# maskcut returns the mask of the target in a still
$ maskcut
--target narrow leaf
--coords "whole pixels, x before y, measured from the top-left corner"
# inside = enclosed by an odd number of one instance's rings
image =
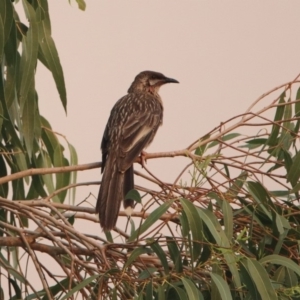
[[[164,269],[164,271],[167,275],[169,272],[169,267],[165,251],[161,248],[160,244],[156,241],[156,242],[150,244],[150,246],[152,249],[156,254],[160,260],[162,265]]]
[[[225,233],[229,241],[232,240],[233,234],[233,214],[232,209],[229,203],[225,200],[223,200],[222,204],[222,208],[224,221]]]
[[[60,96],[61,101],[66,112],[67,103],[67,99],[65,83],[63,71],[58,54],[53,38],[51,37],[51,33],[50,20],[47,1],[45,0],[41,0],[41,4],[43,11],[43,18],[41,22],[41,26],[39,26],[39,44],[41,52],[47,63],[47,66],[52,73],[56,86]]]
[[[174,237],[166,237],[167,241],[168,251],[169,249],[170,256],[175,265],[175,268],[176,272],[180,273],[184,270],[183,269],[181,254],[178,248],[177,244],[173,238]]]
[[[299,169],[300,161],[300,151],[298,152],[297,152],[293,159],[293,163],[289,170],[287,174],[287,182],[289,182],[292,184],[293,188],[297,183],[300,177],[300,167]]]
[[[148,217],[142,225],[129,237],[128,242],[130,242],[134,241],[137,237],[143,233],[153,225],[168,209],[172,204],[174,201],[175,200],[171,200],[164,203],[153,211]]]
[[[277,299],[277,297],[268,275],[265,269],[260,263],[255,260],[248,258],[243,259],[246,260],[246,265],[251,278],[255,284],[258,291],[262,299],[267,300],[272,300]]]
[[[215,284],[218,289],[220,296],[221,294],[222,300],[232,300],[232,298],[229,287],[225,280],[219,275],[217,274],[211,273],[211,278]]]
[[[202,222],[200,217],[197,211],[195,206],[189,201],[185,199],[180,199],[180,202],[187,217],[188,222],[192,233],[193,242],[192,253],[193,260],[197,260],[200,255],[202,248],[203,237],[202,234]]]
[[[204,300],[203,296],[195,285],[195,283],[189,279],[185,277],[182,277],[181,280],[183,283],[188,296],[188,299],[191,300],[199,300],[203,299]]]
[[[23,37],[22,46],[22,55],[20,65],[20,92],[19,90],[20,98],[20,109],[22,114],[22,112],[25,104],[27,100],[27,96],[30,90],[34,85],[34,74],[37,62],[38,46],[38,26],[35,12],[33,8],[27,1],[23,0],[24,8],[28,18],[30,22],[30,26],[27,32],[26,36]]]
[[[275,254],[271,255],[266,256],[259,260],[260,263],[263,264],[269,263],[274,264],[281,265],[286,267],[292,270],[300,276],[300,266],[290,259],[286,257]]]
[[[61,300],[69,299],[74,294],[82,289],[87,286],[100,276],[101,275],[97,274],[95,275],[90,276],[92,277],[87,278],[82,281],[68,292],[68,293],[61,298]]]
[[[129,267],[132,263],[134,261],[141,255],[144,254],[150,254],[151,252],[152,251],[148,248],[144,247],[138,247],[140,248],[135,248],[131,253],[126,262],[124,265],[123,270],[125,271],[127,267]]]
[[[271,133],[268,140],[268,145],[272,146],[276,145],[276,141],[279,133],[280,127],[280,126],[276,124],[277,121],[281,121],[282,120],[285,108],[285,106],[283,105],[281,105],[277,107],[274,120],[274,123],[272,127]],[[285,96],[285,92],[283,92],[280,97],[279,102],[279,104],[281,104],[285,103],[285,99],[284,101]]]

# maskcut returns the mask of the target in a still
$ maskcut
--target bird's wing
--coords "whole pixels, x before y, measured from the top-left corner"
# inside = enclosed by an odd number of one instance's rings
[[[162,113],[158,111],[153,113],[145,112],[131,115],[126,121],[123,125],[122,132],[119,143],[119,155],[123,158],[120,163],[119,167],[124,171],[128,169],[146,146],[151,142],[157,130],[161,123]]]

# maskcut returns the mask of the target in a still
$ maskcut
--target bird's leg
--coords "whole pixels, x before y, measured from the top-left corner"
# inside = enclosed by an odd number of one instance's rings
[[[147,155],[147,151],[146,153],[143,149],[140,155],[141,164],[144,169],[146,162],[147,164],[147,158],[146,160]]]

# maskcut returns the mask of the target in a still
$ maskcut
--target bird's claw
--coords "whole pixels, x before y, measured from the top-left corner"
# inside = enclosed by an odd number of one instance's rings
[[[147,152],[143,151],[142,151],[140,155],[141,163],[141,164],[144,169],[146,162],[147,164],[147,157],[146,159],[147,155]]]

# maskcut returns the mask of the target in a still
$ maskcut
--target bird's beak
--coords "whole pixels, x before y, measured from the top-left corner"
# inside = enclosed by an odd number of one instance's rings
[[[178,83],[180,82],[175,79],[166,77],[165,77],[164,81],[166,82],[164,83]]]

